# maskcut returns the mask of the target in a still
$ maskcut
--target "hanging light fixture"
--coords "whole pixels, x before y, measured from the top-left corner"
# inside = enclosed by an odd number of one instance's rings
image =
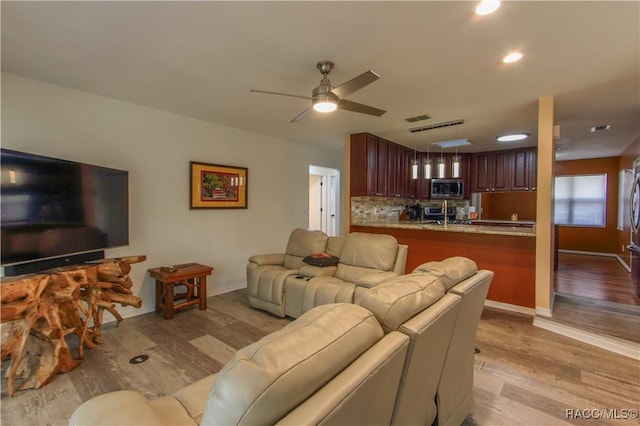
[[[446,167],[445,158],[444,160],[442,149],[441,150],[441,156],[442,157],[438,158],[437,165],[437,172],[438,178],[445,178],[446,174]]]
[[[461,158],[458,154],[457,151],[457,147],[456,150],[455,154],[452,158],[452,178],[460,178],[461,176]]]
[[[415,181],[418,177],[418,167],[417,156],[417,152],[414,144],[414,158],[411,165],[411,179]]]
[[[424,179],[432,179],[432,163],[430,157],[430,143],[426,146],[428,147],[427,156],[426,160],[424,164]]]

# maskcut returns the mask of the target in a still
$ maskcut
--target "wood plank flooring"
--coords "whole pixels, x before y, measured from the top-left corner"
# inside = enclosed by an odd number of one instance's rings
[[[208,374],[218,371],[237,349],[281,327],[289,321],[248,307],[246,289],[208,298],[208,310],[200,311],[194,308],[177,313],[171,321],[153,313],[126,319],[117,328],[111,323],[104,327],[104,345],[86,352],[86,357],[80,367],[69,373],[59,375],[42,389],[22,391],[10,399],[6,393],[6,382],[2,381],[0,421],[1,425],[66,425],[73,410],[84,401],[99,394],[120,389],[136,389],[150,398],[170,394]],[[485,307],[478,330],[476,345],[481,352],[476,355],[476,373],[474,381],[475,406],[464,425],[528,425],[537,424],[613,425],[638,424],[629,420],[574,420],[566,418],[566,409],[640,409],[640,366],[637,361],[596,348],[533,326],[532,317]],[[141,364],[130,364],[129,359],[140,354],[149,355],[149,359]]]
[[[630,275],[619,263],[615,258],[610,257],[568,253],[559,253],[558,271],[554,272],[554,283],[556,292],[564,295],[577,296],[585,298],[629,305],[640,306],[640,299],[632,288]]]
[[[552,320],[576,328],[598,335],[620,339],[640,344],[640,301],[631,285],[631,276],[615,258],[580,254],[560,253],[558,270],[555,274],[555,294]]]

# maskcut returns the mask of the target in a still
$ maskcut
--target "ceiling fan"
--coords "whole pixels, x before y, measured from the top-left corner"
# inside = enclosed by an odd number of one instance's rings
[[[294,97],[311,100],[312,105],[292,119],[291,122],[297,122],[303,119],[307,116],[314,110],[321,112],[330,112],[338,109],[361,113],[376,116],[382,116],[386,111],[376,108],[347,100],[343,98],[361,89],[377,80],[381,76],[370,70],[336,87],[331,85],[328,75],[334,67],[334,63],[326,60],[318,62],[317,67],[323,76],[319,86],[313,89],[312,97],[275,92],[256,90],[251,89],[250,92],[263,93],[284,96]]]

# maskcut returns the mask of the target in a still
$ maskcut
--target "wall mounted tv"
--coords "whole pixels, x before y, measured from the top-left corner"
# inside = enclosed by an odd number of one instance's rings
[[[84,261],[104,258],[104,249],[128,245],[128,171],[119,170],[5,149],[0,149],[1,185],[0,189],[1,233],[1,263],[5,275],[17,275]]]

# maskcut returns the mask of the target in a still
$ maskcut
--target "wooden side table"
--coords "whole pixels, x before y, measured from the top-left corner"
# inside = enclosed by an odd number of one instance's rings
[[[160,267],[148,269],[150,274],[155,280],[156,284],[156,312],[160,313],[163,312],[166,319],[173,318],[175,311],[198,303],[200,311],[206,309],[206,277],[212,273],[213,269],[212,267],[195,263],[189,263],[173,266],[174,270],[167,271]],[[176,286],[184,286],[187,291],[184,293],[174,294]]]

